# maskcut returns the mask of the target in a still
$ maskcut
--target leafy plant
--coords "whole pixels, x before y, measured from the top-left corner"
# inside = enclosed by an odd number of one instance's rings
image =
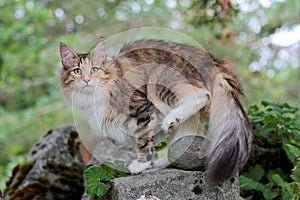
[[[263,168],[263,166],[259,164],[249,167],[248,171],[244,173],[240,176],[240,186],[242,190],[247,191],[252,195],[248,196],[246,199],[291,199],[295,200],[300,198],[300,128],[298,108],[290,106],[286,103],[274,103],[263,101],[262,104],[262,108],[255,106],[251,106],[249,109],[248,114],[252,122],[255,137],[260,138],[264,141],[271,147],[280,145],[284,151],[289,161],[292,163],[293,167],[289,172],[289,174],[284,173],[285,169],[280,168],[270,169]]]
[[[108,186],[109,181],[110,181],[115,178],[126,176],[129,172],[124,162],[120,161],[117,161],[113,163],[111,162],[105,162],[100,165],[91,165],[86,168],[84,172],[84,178],[85,176],[87,182],[86,185],[86,193],[96,195],[100,197],[106,194],[106,193],[109,189],[109,184]]]

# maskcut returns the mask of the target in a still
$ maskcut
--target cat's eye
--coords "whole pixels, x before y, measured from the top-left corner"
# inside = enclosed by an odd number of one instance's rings
[[[81,69],[77,68],[73,70],[76,75],[80,75],[82,73]]]
[[[92,67],[90,71],[92,74],[97,73],[99,69],[99,68],[96,67]]]

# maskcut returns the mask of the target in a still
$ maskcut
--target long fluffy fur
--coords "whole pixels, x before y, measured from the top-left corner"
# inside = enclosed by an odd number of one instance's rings
[[[241,105],[241,96],[242,94],[235,80],[234,80],[227,74],[220,72],[216,77],[214,83],[211,102],[209,127],[208,134],[208,138],[210,139],[210,143],[207,156],[208,160],[207,165],[207,177],[209,182],[214,185],[229,178],[238,172],[239,168],[243,166],[246,162],[250,153],[252,138],[252,134],[251,125]]]
[[[250,153],[252,138],[251,125],[241,104],[242,93],[240,84],[234,74],[226,66],[223,62],[218,61],[208,53],[200,49],[188,45],[152,40],[142,40],[123,46],[119,54],[114,57],[111,61],[103,65],[103,59],[106,59],[103,37],[94,48],[89,54],[77,54],[61,43],[61,52],[63,67],[61,73],[61,87],[68,100],[84,111],[91,124],[101,129],[101,133],[105,136],[121,143],[125,143],[132,136],[143,139],[144,134],[149,132],[149,124],[154,127],[152,132],[158,132],[169,128],[168,122],[165,129],[158,121],[166,121],[170,118],[177,118],[179,114],[171,115],[176,109],[176,105],[182,103],[183,110],[187,116],[181,122],[181,132],[192,132],[191,127],[201,126],[198,121],[192,119],[202,111],[210,115],[207,145],[207,181],[213,185],[217,184],[235,175],[248,159]],[[97,93],[85,93],[76,87],[73,83],[82,84],[82,78],[70,73],[73,69],[79,66],[89,70],[96,63],[101,69],[98,73],[90,77]],[[146,147],[148,154],[152,148],[152,134],[147,141],[141,140],[140,146]],[[195,107],[192,97],[199,101],[199,105]],[[147,169],[148,165],[142,165],[143,169]],[[96,103],[97,108],[95,111],[93,103]],[[133,167],[139,171],[139,165]],[[159,117],[153,121],[153,116]],[[145,148],[140,148],[142,154]],[[96,97],[96,102],[92,101]]]

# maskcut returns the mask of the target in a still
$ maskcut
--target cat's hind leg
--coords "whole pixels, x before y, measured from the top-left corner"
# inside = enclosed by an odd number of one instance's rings
[[[169,144],[168,149],[172,146],[174,142],[176,142],[179,138],[191,135],[199,135],[205,137],[204,129],[203,129],[202,125],[199,120],[200,118],[200,112],[197,113],[189,118],[185,121],[180,124],[178,128],[174,131],[174,135],[172,139]],[[154,161],[154,167],[159,168],[164,168],[170,165],[171,163],[168,158],[168,152],[163,156]],[[183,149],[180,150],[183,152],[189,148],[189,146],[188,146],[182,146]],[[182,155],[178,155],[178,159],[180,156]]]
[[[143,171],[149,168],[151,168],[151,166],[153,158],[153,137],[148,137],[146,138],[136,138],[137,147],[138,159],[133,161],[129,166],[128,168],[131,173],[138,173]]]
[[[153,114],[148,124],[145,132],[136,133],[136,139],[135,137],[137,149],[138,159],[133,161],[129,166],[128,168],[131,173],[138,173],[152,167],[154,158],[155,157],[154,144],[154,140],[153,142],[155,128],[157,121]]]
[[[171,131],[177,128],[179,124],[185,121],[198,112],[204,107],[206,106],[209,100],[209,93],[207,90],[203,89],[198,89],[198,90],[191,92],[188,94],[179,99],[179,101],[176,107],[170,110],[168,114],[165,117],[163,121],[161,126],[164,131]]]

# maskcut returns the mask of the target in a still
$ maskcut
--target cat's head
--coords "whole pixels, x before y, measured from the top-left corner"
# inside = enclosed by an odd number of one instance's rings
[[[96,44],[89,53],[85,54],[78,54],[65,44],[60,42],[60,53],[62,65],[62,68],[60,72],[60,84],[61,88],[65,91],[75,91],[82,93],[92,93],[96,90],[105,87],[105,85],[112,77],[111,71],[107,70],[107,66],[111,63],[111,59],[107,58],[106,53],[105,41],[103,37],[101,37]]]

